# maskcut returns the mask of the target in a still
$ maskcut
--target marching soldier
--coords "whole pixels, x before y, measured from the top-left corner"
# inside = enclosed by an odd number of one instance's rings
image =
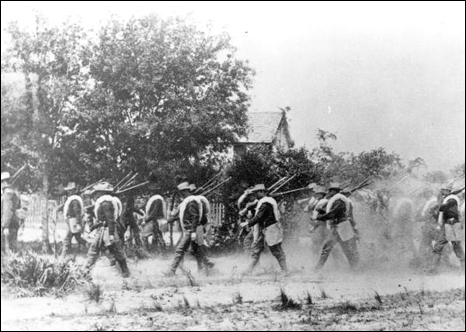
[[[326,213],[317,217],[316,220],[326,222],[327,228],[329,232],[327,239],[324,245],[320,259],[316,267],[317,271],[323,268],[329,256],[336,244],[340,244],[340,245],[352,268],[356,267],[358,260],[357,254],[354,252],[353,243],[352,241],[356,235],[354,227],[350,220],[350,208],[348,198],[341,194],[341,188],[339,184],[334,183],[329,187],[328,200],[326,208]]]
[[[267,197],[265,185],[261,184],[255,186],[252,191],[258,200],[255,216],[250,220],[241,224],[241,227],[248,227],[253,228],[254,240],[252,248],[252,261],[249,267],[244,274],[251,274],[259,262],[261,254],[264,250],[266,245],[269,247],[272,254],[278,261],[283,273],[288,274],[289,272],[286,260],[286,256],[282,248],[283,236],[283,230],[280,221],[280,213],[277,202],[271,197]]]
[[[437,228],[440,232],[439,236],[433,250],[434,256],[432,267],[429,272],[433,274],[437,272],[441,261],[442,253],[446,245],[450,242],[457,257],[460,261],[463,271],[465,267],[465,255],[461,243],[463,235],[463,227],[460,221],[460,213],[459,208],[461,204],[460,198],[456,195],[452,193],[452,188],[446,187],[441,189],[441,195],[443,199],[439,209],[438,224]]]
[[[425,201],[425,202],[417,216],[420,223],[422,221],[421,238],[419,249],[419,259],[424,268],[427,267],[424,265],[432,260],[431,256],[433,251],[434,242],[438,239],[439,233],[436,226],[437,226],[439,203],[438,197],[434,195],[434,191],[430,188],[423,190],[422,197]]]
[[[125,234],[128,229],[130,230],[131,234],[130,240],[127,242],[130,243],[133,239],[136,249],[140,251],[143,247],[143,244],[141,238],[141,232],[138,224],[136,220],[135,214],[142,215],[142,212],[136,209],[135,204],[135,196],[130,193],[126,195],[124,202],[124,206],[122,215],[119,221],[120,225],[119,229],[120,233],[120,239],[125,243]],[[115,199],[120,200],[116,196]]]
[[[206,235],[208,231],[209,217],[211,209],[210,203],[206,197],[202,195],[197,195],[197,196],[201,202],[202,206],[202,213],[200,225],[199,224],[196,231],[197,235],[197,243],[199,244],[202,255],[201,254],[202,260],[202,264],[197,266],[200,272],[204,266],[207,273],[216,266],[215,264],[208,259],[207,250],[208,252],[208,246],[206,238]],[[196,185],[192,184],[190,187],[192,192],[196,192]]]
[[[98,259],[100,253],[108,249],[111,255],[119,264],[122,271],[123,278],[128,278],[130,274],[124,252],[122,248],[122,240],[119,233],[118,227],[118,218],[120,217],[122,210],[121,202],[116,197],[110,196],[114,189],[109,183],[100,183],[93,187],[93,198],[95,202],[94,212],[96,220],[96,226],[97,232],[88,252],[88,260],[85,268],[90,270],[94,266]]]
[[[182,237],[180,240],[175,252],[175,257],[166,275],[171,276],[175,275],[178,268],[188,250],[191,248],[191,253],[196,259],[198,266],[199,267],[206,262],[206,258],[198,241],[196,232],[198,227],[202,222],[203,214],[203,204],[199,197],[193,195],[191,188],[188,182],[182,182],[177,188],[183,200],[175,213],[168,219],[169,223],[172,223],[179,219],[182,229]]]
[[[164,198],[156,193],[158,188],[152,185],[150,188],[151,196],[147,202],[145,209],[145,216],[142,225],[142,230],[141,235],[144,247],[148,252],[153,251],[159,251],[165,254],[166,250],[166,244],[160,229],[160,224],[167,223],[167,206]],[[152,236],[152,244],[151,246],[148,239]]]
[[[82,246],[87,249],[87,242],[82,238],[82,234],[84,230],[83,220],[84,214],[84,203],[82,198],[77,195],[77,188],[75,183],[71,182],[64,189],[68,197],[64,205],[63,210],[63,215],[67,225],[67,232],[64,241],[64,245],[62,253],[62,258],[66,257],[72,245],[72,239],[75,238],[78,243],[78,249]]]
[[[255,210],[259,201],[253,197],[252,192],[249,187],[238,200],[237,205],[239,210],[240,224],[249,220],[253,218],[255,214]],[[250,227],[241,227],[239,237],[240,243],[241,241],[244,247],[250,249],[253,243],[254,235]]]
[[[10,183],[11,175],[7,172],[1,172],[1,188],[2,192],[1,201],[1,247],[2,253],[7,254],[17,251],[17,247],[18,231],[20,227],[19,219],[16,212],[21,208],[21,202],[19,197],[15,190],[12,187]]]

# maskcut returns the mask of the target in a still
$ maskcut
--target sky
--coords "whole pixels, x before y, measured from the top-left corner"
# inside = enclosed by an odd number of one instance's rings
[[[1,23],[3,28],[12,19],[26,25],[33,24],[34,9],[58,22],[71,17],[78,18],[86,25],[95,26],[113,14],[125,17],[153,12],[163,16],[188,16],[202,28],[208,26],[215,32],[227,31],[231,36],[233,45],[237,47],[237,57],[249,61],[255,72],[251,111],[272,112],[287,106],[291,107],[290,118],[291,134],[297,145],[312,148],[317,145],[316,134],[318,128],[336,133],[338,138],[334,145],[337,151],[360,152],[381,147],[401,155],[405,161],[420,157],[426,160],[431,170],[448,171],[465,160],[465,2],[459,2],[249,2],[171,2],[156,1],[148,2],[130,1],[111,2],[37,1],[33,2],[1,1]]]

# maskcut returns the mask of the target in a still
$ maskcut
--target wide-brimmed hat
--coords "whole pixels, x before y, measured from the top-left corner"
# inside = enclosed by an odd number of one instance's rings
[[[94,194],[98,192],[112,192],[114,191],[114,187],[111,184],[107,182],[101,182],[93,187],[92,190],[92,194]]]
[[[341,191],[342,187],[341,189],[341,184],[337,182],[333,182],[333,184],[332,182],[328,188],[328,190],[336,190]]]
[[[1,175],[1,181],[5,181],[10,179],[11,178],[11,174],[8,172],[2,172]]]
[[[327,193],[327,189],[325,187],[321,186],[319,186],[319,185],[314,188],[314,193],[319,194],[325,194]]]
[[[453,186],[449,185],[445,185],[441,187],[440,190],[453,191]]]
[[[316,183],[312,183],[308,185],[307,188],[310,189],[314,190],[317,186],[317,184]]]
[[[74,182],[69,182],[67,186],[63,189],[66,191],[71,191],[77,189],[76,183]]]
[[[266,188],[264,184],[258,184],[254,186],[251,190],[251,192],[266,191]]]
[[[184,182],[180,183],[177,187],[178,191],[183,191],[188,190],[190,191],[191,189],[190,184],[187,182]]]
[[[194,192],[197,190],[197,186],[194,184],[190,184],[189,186],[191,191]]]

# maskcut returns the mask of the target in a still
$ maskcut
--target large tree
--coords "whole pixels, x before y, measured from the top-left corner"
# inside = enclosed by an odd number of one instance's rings
[[[62,26],[54,26],[38,15],[35,27],[30,30],[22,28],[16,23],[11,24],[7,30],[11,37],[10,49],[2,57],[2,166],[10,158],[15,165],[27,160],[40,182],[44,200],[48,197],[51,187],[52,174],[55,174],[54,169],[60,168],[64,154],[62,140],[70,131],[66,124],[70,114],[74,112],[73,103],[79,97],[83,87],[81,76],[82,64],[80,56],[84,47],[85,33],[79,25],[66,23]],[[43,233],[44,250],[49,251],[48,224],[48,209],[44,209],[43,222]],[[11,84],[12,73],[17,73],[22,77],[13,79]]]
[[[252,69],[246,63],[235,59],[235,51],[227,34],[215,35],[200,30],[182,19],[163,20],[153,15],[140,18],[134,18],[124,21],[114,19],[106,23],[98,32],[97,42],[91,52],[89,77],[93,80],[93,86],[80,102],[81,117],[75,119],[78,137],[74,140],[78,150],[83,152],[81,161],[95,168],[97,172],[120,174],[132,169],[144,174],[154,173],[166,187],[173,185],[176,175],[186,174],[197,165],[214,165],[219,152],[224,152],[227,147],[245,132],[249,99],[247,92],[251,86]]]

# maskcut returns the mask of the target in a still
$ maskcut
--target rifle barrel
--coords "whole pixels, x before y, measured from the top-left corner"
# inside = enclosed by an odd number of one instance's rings
[[[130,171],[130,173],[126,175],[123,179],[119,181],[115,187],[117,189],[127,180],[134,174],[133,171]]]
[[[293,176],[289,178],[281,184],[270,193],[273,194],[275,193],[282,188],[287,184],[291,182],[297,175],[296,173],[294,176],[293,174]]]

